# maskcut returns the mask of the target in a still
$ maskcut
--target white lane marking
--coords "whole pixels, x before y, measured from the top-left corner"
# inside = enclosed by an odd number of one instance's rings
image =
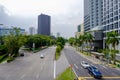
[[[39,74],[38,75],[37,73],[36,78],[39,79]]]
[[[75,63],[74,65],[78,70],[78,67]]]
[[[102,67],[106,69],[107,69],[107,67],[103,66]]]
[[[27,75],[25,74],[24,73],[21,77],[21,79],[25,77]]]
[[[56,77],[56,61],[54,61],[54,80]]]
[[[78,76],[73,67],[72,69],[78,79]]]

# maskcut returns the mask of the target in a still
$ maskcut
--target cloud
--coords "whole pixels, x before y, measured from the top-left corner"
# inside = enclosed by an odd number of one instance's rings
[[[63,0],[65,1],[57,0],[57,1],[53,3],[55,4],[49,5],[50,8],[45,9],[47,10],[42,10],[41,6],[40,9],[41,9],[40,11],[37,7],[38,10],[33,10],[32,12],[28,12],[31,10],[28,10],[27,13],[28,15],[25,14],[25,11],[20,11],[19,14],[14,14],[13,15],[13,11],[10,13],[9,9],[10,5],[7,6],[8,9],[5,8],[5,6],[0,5],[0,23],[2,23],[7,26],[14,26],[23,28],[27,30],[28,32],[29,28],[29,27],[33,26],[33,27],[37,28],[37,19],[39,14],[44,13],[51,16],[51,34],[52,32],[55,36],[58,31],[61,35],[62,36],[67,38],[71,36],[74,36],[76,31],[77,31],[77,25],[81,24],[83,21],[83,0]],[[12,2],[14,0],[10,1]],[[28,8],[24,9],[27,10],[27,9]],[[21,14],[22,12],[22,15],[19,15]],[[50,3],[52,3],[51,1]],[[20,10],[22,10],[21,8]],[[31,14],[28,14],[29,13]]]

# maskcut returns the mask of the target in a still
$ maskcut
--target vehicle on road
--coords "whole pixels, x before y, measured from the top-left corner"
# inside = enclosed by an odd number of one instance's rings
[[[44,55],[42,54],[40,54],[40,58],[44,58]]]
[[[20,56],[24,56],[24,53],[20,53]]]
[[[102,78],[102,74],[98,69],[97,67],[93,66],[89,66],[87,69],[90,75],[91,74],[94,78],[97,78],[101,79]]]
[[[88,68],[90,66],[86,61],[82,61],[81,64],[83,68]]]

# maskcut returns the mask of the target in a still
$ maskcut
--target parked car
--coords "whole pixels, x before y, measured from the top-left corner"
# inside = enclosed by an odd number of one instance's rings
[[[20,53],[20,56],[24,56],[24,53]]]
[[[83,68],[88,68],[90,66],[86,61],[82,61],[81,64]]]
[[[98,69],[97,67],[93,66],[89,66],[87,69],[89,73],[90,74],[95,78],[102,78],[102,74]]]
[[[40,54],[40,58],[44,58],[44,55],[42,54]]]

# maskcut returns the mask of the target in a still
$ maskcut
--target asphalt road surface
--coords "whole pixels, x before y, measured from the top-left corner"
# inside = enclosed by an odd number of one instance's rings
[[[103,78],[99,80],[120,80],[120,69],[116,69],[103,65],[99,64],[95,64],[95,63],[87,59],[79,54],[72,48],[68,46],[66,48],[65,46],[64,52],[69,63],[69,64],[73,65],[73,68],[76,73],[78,77],[82,77],[88,80],[96,80],[98,79],[94,79],[88,72],[88,71],[81,66],[81,61],[86,61],[90,64],[95,65],[97,68],[98,66],[98,69],[102,72]]]
[[[19,57],[14,61],[10,63],[0,64],[0,80],[54,80],[53,75],[54,77],[54,70],[53,72],[54,68],[53,70],[54,65],[53,62],[55,51],[55,47],[51,47],[46,49],[45,49],[37,53],[31,54],[25,54],[25,56],[23,57]],[[40,54],[44,54],[45,56],[45,58],[44,59],[40,59]]]

